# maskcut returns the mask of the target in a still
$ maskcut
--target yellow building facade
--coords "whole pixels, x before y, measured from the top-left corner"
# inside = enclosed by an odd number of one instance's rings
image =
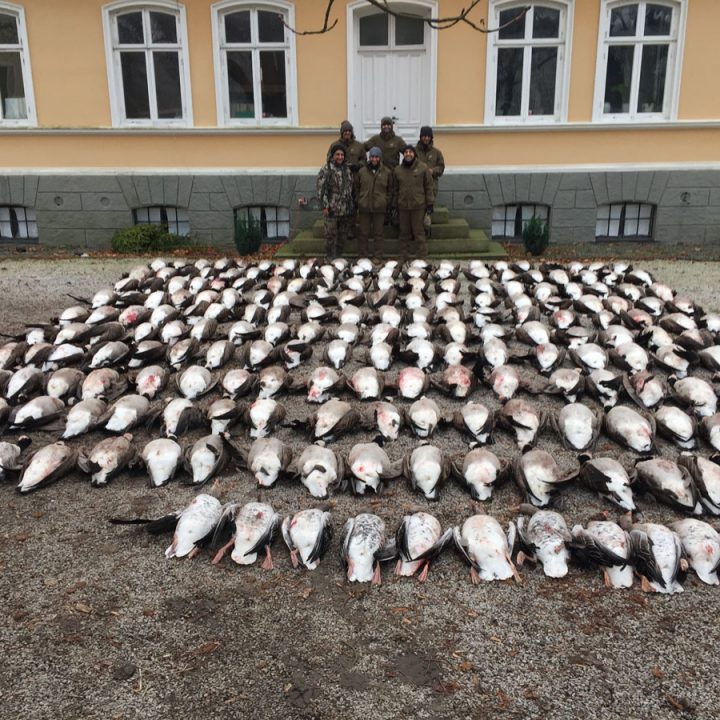
[[[0,242],[38,241],[42,244],[106,245],[115,230],[139,222],[167,222],[207,243],[229,244],[238,213],[260,216],[269,237],[282,236],[310,220],[316,174],[343,119],[350,118],[361,141],[378,131],[380,116],[393,116],[397,133],[415,145],[421,125],[430,125],[448,164],[437,201],[499,239],[516,237],[526,219],[537,213],[549,220],[552,240],[639,239],[693,243],[720,240],[720,94],[714,90],[720,73],[720,55],[712,42],[720,22],[720,4],[714,0],[544,0],[538,1],[484,0],[463,20],[437,31],[424,19],[456,18],[469,3],[458,0],[416,0],[391,4],[396,15],[386,15],[363,0],[335,2],[328,32],[309,34],[322,28],[326,0],[100,2],[96,0],[27,0],[15,3],[0,2]]]

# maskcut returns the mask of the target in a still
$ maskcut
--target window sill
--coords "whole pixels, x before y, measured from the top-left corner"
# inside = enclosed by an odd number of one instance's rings
[[[654,238],[647,236],[624,236],[620,237],[600,236],[595,236],[595,242],[608,243],[635,242],[633,243],[653,243],[655,242]]]

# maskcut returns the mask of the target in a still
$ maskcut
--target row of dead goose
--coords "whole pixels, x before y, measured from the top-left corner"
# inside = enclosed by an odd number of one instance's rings
[[[720,534],[706,522],[689,518],[672,523],[669,527],[655,523],[631,523],[626,517],[620,525],[603,517],[569,529],[564,517],[556,511],[529,509],[530,517],[520,516],[504,530],[499,521],[487,514],[475,514],[456,527],[443,531],[440,521],[428,512],[416,512],[403,518],[394,536],[388,535],[385,522],[375,513],[361,513],[347,520],[343,528],[340,555],[348,581],[381,584],[381,563],[396,560],[395,573],[400,576],[418,575],[419,581],[426,581],[430,565],[452,544],[469,567],[472,583],[512,579],[522,582],[517,567],[528,560],[539,564],[547,577],[558,578],[568,575],[570,560],[601,569],[606,587],[631,588],[636,573],[641,579],[642,590],[671,594],[684,591],[682,582],[689,566],[703,583],[719,585]],[[264,569],[273,569],[271,546],[280,529],[293,565],[315,570],[332,544],[333,524],[331,513],[321,508],[304,509],[283,519],[268,504],[260,502],[222,504],[214,495],[202,494],[195,497],[187,507],[159,518],[112,518],[113,524],[143,524],[151,534],[173,532],[173,539],[165,554],[167,558],[194,557],[207,548],[215,565],[227,554],[236,564],[249,566],[260,560]]]

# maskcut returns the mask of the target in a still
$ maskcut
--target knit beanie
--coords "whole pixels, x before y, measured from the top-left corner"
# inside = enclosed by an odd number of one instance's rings
[[[390,124],[392,127],[394,124],[394,122],[392,118],[388,116],[386,116],[381,119],[380,125]]]
[[[428,126],[422,126],[420,130],[419,136],[421,137],[426,136],[433,138],[433,131],[432,127]]]
[[[343,152],[344,155],[346,153],[346,149],[344,145],[338,142],[333,144],[330,151],[330,158],[334,157],[335,152],[339,150]]]
[[[404,154],[406,150],[411,150],[415,156],[417,153],[416,149],[413,145],[407,144],[399,151],[403,154]]]
[[[369,156],[370,158],[375,157],[382,157],[382,150],[378,147],[376,146],[371,148],[369,152]]]
[[[345,120],[341,123],[340,128],[340,132],[341,136],[344,131],[351,131],[349,132],[354,133],[354,129],[352,124],[347,120]]]

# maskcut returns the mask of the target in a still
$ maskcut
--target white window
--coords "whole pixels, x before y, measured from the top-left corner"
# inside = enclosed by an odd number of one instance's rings
[[[572,6],[562,2],[495,2],[490,11],[491,24],[499,30],[488,35],[488,80],[486,84],[486,122],[496,124],[535,123],[559,122],[567,119],[567,100],[569,80],[569,34]]]
[[[285,207],[265,206],[241,207],[235,210],[236,220],[252,220],[259,223],[262,234],[263,241],[277,242],[287,239],[290,233],[290,219],[289,208]]]
[[[425,40],[425,23],[422,17],[401,16],[395,17],[381,12],[364,16],[359,19],[359,46],[365,48],[402,48],[415,46],[420,47],[424,46]]]
[[[293,7],[286,2],[252,3],[231,1],[219,3],[213,7],[214,20],[213,26],[216,72],[216,88],[218,107],[218,124],[225,125],[293,125],[297,123],[295,98],[296,92],[294,36],[286,25],[292,26],[294,22]]]
[[[598,207],[596,223],[596,239],[625,239],[629,238],[644,239],[652,239],[654,212],[654,206],[650,204],[632,203],[615,203]]]
[[[594,118],[598,120],[662,120],[676,117],[681,55],[680,44],[684,35],[686,3],[662,0],[658,2],[606,2],[602,8],[597,70]]]
[[[31,74],[24,11],[22,7],[0,2],[0,125],[35,125],[36,121],[33,98]]]
[[[143,225],[148,224],[155,225],[159,225],[167,229],[170,234],[181,236],[188,236],[190,232],[190,227],[188,213],[186,209],[169,206],[154,206],[141,208],[134,210],[134,219],[136,225]]]
[[[0,206],[0,239],[3,241],[24,240],[37,241],[38,237],[38,233],[35,209],[18,206]]]
[[[549,217],[549,209],[548,205],[526,204],[497,206],[493,208],[492,225],[492,239],[521,239],[524,228],[533,217],[535,217],[547,224]]]
[[[185,13],[183,5],[167,0],[157,0],[151,3],[117,3],[104,7],[105,34],[113,125],[191,125],[192,121]]]

